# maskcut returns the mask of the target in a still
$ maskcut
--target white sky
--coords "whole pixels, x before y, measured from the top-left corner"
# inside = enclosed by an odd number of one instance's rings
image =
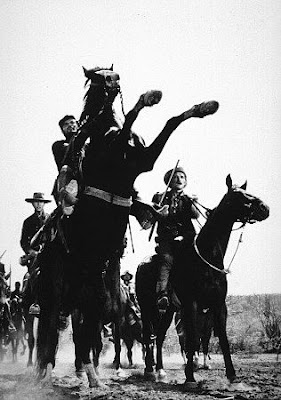
[[[280,191],[281,59],[281,2],[270,0],[211,0],[207,1],[165,0],[150,1],[122,0],[67,0],[2,0],[0,4],[1,66],[0,121],[1,125],[0,174],[1,186],[0,253],[7,250],[3,258],[7,270],[12,266],[12,284],[23,276],[25,269],[17,263],[22,253],[19,244],[22,222],[34,210],[24,199],[41,190],[49,198],[57,170],[51,154],[51,144],[62,137],[57,121],[66,114],[81,115],[84,79],[81,67],[110,66],[113,62],[115,71],[120,74],[126,112],[132,107],[142,93],[150,89],[163,90],[163,99],[157,106],[143,111],[134,125],[134,130],[143,136],[147,144],[151,143],[168,118],[181,112],[200,102],[213,99],[219,101],[220,107],[216,114],[207,118],[190,120],[182,124],[169,140],[153,171],[140,176],[135,184],[143,197],[150,200],[154,192],[164,190],[163,174],[179,160],[188,173],[187,193],[197,193],[200,202],[209,207],[216,206],[224,194],[226,174],[231,173],[234,182],[241,184],[247,179],[249,192],[260,197],[270,206],[271,214],[268,220],[247,227],[228,280],[230,294],[243,294],[280,292],[281,274]],[[122,270],[129,268],[133,273],[141,259],[153,252],[153,242],[148,243],[148,231],[140,232],[139,226],[132,219],[135,253],[128,247]],[[233,233],[226,258],[226,266],[232,257],[240,234]],[[49,213],[55,206],[53,201],[46,209]]]

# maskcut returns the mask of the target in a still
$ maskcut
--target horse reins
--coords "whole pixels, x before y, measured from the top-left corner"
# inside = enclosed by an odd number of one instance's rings
[[[243,236],[244,230],[243,230],[240,235],[237,245],[231,260],[227,268],[225,269],[221,269],[215,266],[206,260],[201,254],[198,248],[197,243],[198,233],[195,237],[193,242],[193,246],[197,254],[201,260],[211,268],[218,272],[222,273],[226,275],[226,274],[230,273],[230,268],[238,251],[239,247],[242,242],[242,238]],[[198,207],[197,204],[203,208],[203,209],[209,213],[212,211],[208,208],[204,206],[197,201],[195,203],[195,201],[191,199],[192,202],[194,206],[200,214],[202,216],[206,219],[208,219],[206,217]],[[246,220],[244,221],[243,221],[241,226],[235,229],[232,229],[232,231],[235,231],[240,229],[244,229],[247,222],[247,220]],[[200,227],[202,227],[202,225],[197,221]]]

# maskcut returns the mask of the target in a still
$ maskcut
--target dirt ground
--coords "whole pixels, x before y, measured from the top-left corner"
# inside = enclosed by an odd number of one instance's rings
[[[140,346],[135,346],[133,355],[135,364],[133,368],[129,368],[124,347],[122,351],[122,359],[124,376],[119,376],[112,367],[113,353],[112,343],[107,342],[107,350],[101,359],[100,372],[100,377],[107,387],[103,389],[89,389],[86,378],[82,380],[77,379],[74,372],[74,351],[70,332],[65,332],[60,341],[56,367],[53,372],[53,388],[43,387],[36,381],[33,368],[26,368],[27,354],[18,356],[18,362],[13,363],[9,352],[5,359],[0,365],[0,400],[48,400],[55,399],[64,400],[68,399],[129,400],[169,400],[174,399],[178,400],[187,399],[191,400],[228,399],[242,400],[246,399],[281,400],[281,362],[276,360],[276,355],[253,355],[237,354],[233,355],[233,362],[240,382],[230,385],[225,377],[223,359],[221,355],[211,355],[211,370],[200,369],[196,374],[196,378],[200,383],[198,390],[194,392],[183,392],[183,384],[185,379],[182,356],[178,353],[164,353],[165,370],[167,374],[164,380],[156,382],[148,382],[143,379],[144,364],[142,360],[141,350]]]

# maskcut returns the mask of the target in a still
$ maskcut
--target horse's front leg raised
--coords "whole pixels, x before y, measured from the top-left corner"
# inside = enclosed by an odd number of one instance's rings
[[[151,165],[151,169],[155,162],[161,153],[166,143],[171,135],[181,123],[188,119],[193,118],[202,118],[208,115],[212,114],[216,112],[219,106],[218,102],[214,101],[210,101],[208,102],[204,102],[198,105],[194,106],[190,109],[177,116],[170,118],[167,122],[165,126],[158,136],[152,143],[150,146],[145,149],[147,160]]]

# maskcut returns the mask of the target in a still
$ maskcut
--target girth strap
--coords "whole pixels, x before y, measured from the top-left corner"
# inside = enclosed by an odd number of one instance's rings
[[[96,197],[101,199],[109,203],[120,206],[125,207],[130,207],[132,204],[132,198],[125,198],[115,194],[107,192],[103,190],[89,186],[85,186],[84,194]]]

